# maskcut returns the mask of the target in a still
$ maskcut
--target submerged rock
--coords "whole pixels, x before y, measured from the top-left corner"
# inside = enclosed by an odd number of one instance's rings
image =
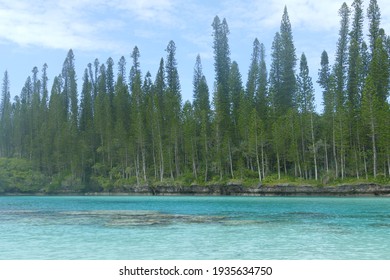
[[[92,223],[96,223],[98,221],[105,226],[114,227],[141,226],[154,226],[152,225],[160,226],[181,223],[189,224],[190,223],[198,224],[207,223],[217,223],[222,222],[227,219],[223,216],[197,215],[187,215],[163,213],[157,211],[129,210],[98,210],[94,211],[75,211],[61,212],[59,215],[61,219],[72,220],[77,223],[83,222],[83,224],[89,221]]]

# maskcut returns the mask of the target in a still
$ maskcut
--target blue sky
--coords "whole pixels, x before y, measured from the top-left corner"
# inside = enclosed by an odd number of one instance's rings
[[[40,0],[0,0],[0,73],[8,71],[11,83],[11,96],[19,94],[25,81],[35,65],[41,70],[43,64],[47,62],[50,87],[54,77],[60,73],[68,50],[72,48],[75,54],[79,92],[82,85],[82,78],[86,65],[98,58],[101,63],[112,57],[116,64],[122,55],[127,59],[127,72],[131,66],[130,54],[136,45],[141,53],[140,62],[143,75],[150,71],[154,80],[161,56],[166,57],[165,48],[171,39],[176,43],[178,67],[184,101],[192,99],[192,85],[193,69],[197,54],[201,55],[204,71],[211,91],[214,83],[212,23],[215,15],[227,20],[230,30],[229,40],[231,51],[231,59],[237,61],[245,85],[252,49],[253,42],[256,37],[265,45],[268,62],[271,55],[272,39],[279,28],[284,6],[287,5],[294,36],[294,41],[298,59],[303,51],[308,59],[311,77],[316,81],[322,51],[327,50],[332,63],[338,36],[339,20],[338,11],[343,2],[338,0],[287,0],[283,1],[271,0],[267,1],[257,0],[240,1],[236,0],[215,1],[175,0],[134,0],[130,1],[114,0],[62,0],[58,1]],[[378,0],[382,16],[382,27],[390,33],[390,5],[386,5],[386,0]],[[321,110],[321,91],[316,86],[316,98],[317,110]],[[365,12],[370,0],[365,0],[364,8]],[[346,3],[352,5],[352,0]]]

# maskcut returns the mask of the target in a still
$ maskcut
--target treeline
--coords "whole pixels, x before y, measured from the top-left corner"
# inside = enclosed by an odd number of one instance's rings
[[[196,57],[193,80],[193,100],[183,104],[175,54],[176,44],[171,40],[166,49],[166,59],[162,57],[154,80],[149,72],[142,74],[140,64],[140,53],[137,47],[133,49],[129,72],[125,57],[121,57],[115,72],[115,63],[110,57],[104,64],[97,60],[87,65],[80,85],[76,76],[73,51],[69,50],[61,72],[54,80],[49,93],[46,63],[40,71],[34,67],[21,92],[11,104],[8,72],[4,74],[0,112],[0,156],[28,159],[41,172],[60,181],[68,181],[70,185],[101,186],[108,190],[115,185],[140,184],[170,180],[199,183],[229,179],[252,179],[260,182],[269,177],[286,177],[319,180],[343,179],[347,177],[363,178],[390,177],[390,110],[389,106],[390,38],[380,26],[380,10],[375,0],[371,0],[366,13],[369,27],[367,42],[363,33],[364,12],[362,0],[355,0],[350,8],[344,3],[340,10],[340,28],[334,64],[330,65],[326,50],[322,53],[318,84],[322,87],[324,111],[321,115],[315,111],[314,90],[305,53],[297,57],[287,7],[284,11],[279,32],[276,33],[272,44],[271,63],[269,71],[265,59],[265,46],[255,38],[246,85],[243,84],[238,64],[230,58],[228,22],[216,16],[213,21],[215,81],[211,90],[203,73],[200,55]]]

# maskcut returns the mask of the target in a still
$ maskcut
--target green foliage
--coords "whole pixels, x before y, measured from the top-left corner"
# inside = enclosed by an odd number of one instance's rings
[[[182,101],[175,42],[170,41],[166,48],[166,59],[161,58],[154,82],[149,71],[142,75],[140,50],[135,46],[131,55],[131,70],[126,72],[126,58],[120,57],[115,81],[115,63],[111,57],[103,64],[97,59],[84,70],[79,96],[73,50],[69,51],[64,61],[61,74],[54,78],[49,96],[47,70],[48,65],[44,64],[40,73],[38,68],[34,67],[21,92],[12,102],[10,98],[8,72],[4,73],[0,104],[0,192],[111,192],[126,191],[129,185],[174,186],[239,184],[244,186],[286,184],[334,185],[344,183],[365,182],[390,183],[390,110],[389,99],[390,77],[390,39],[380,27],[380,10],[375,0],[371,0],[368,9],[369,31],[369,44],[364,41],[362,0],[354,0],[351,10],[344,2],[340,10],[340,27],[334,65],[330,65],[327,51],[322,52],[318,83],[323,91],[324,110],[321,114],[315,113],[314,98],[315,94],[306,56],[302,54],[298,70],[292,28],[286,6],[283,12],[280,29],[275,35],[272,45],[270,71],[268,76],[265,46],[255,38],[247,79],[244,86],[238,63],[230,59],[229,32],[227,21],[216,16],[212,24],[215,78],[214,85],[210,89],[203,71],[200,56],[196,57],[193,79],[193,101]]]
[[[35,171],[31,162],[27,160],[23,159],[9,158],[0,158],[0,193],[28,193],[45,192],[49,186],[49,182],[48,178],[41,173],[37,171]]]

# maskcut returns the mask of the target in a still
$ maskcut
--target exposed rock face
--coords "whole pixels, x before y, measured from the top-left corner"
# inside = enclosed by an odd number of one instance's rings
[[[290,185],[266,186],[245,187],[238,184],[231,184],[227,185],[221,185],[199,186],[195,185],[189,186],[159,186],[155,187],[143,186],[127,186],[126,189],[128,194],[139,195],[226,195],[249,196],[386,196],[390,196],[390,186],[382,186],[374,184],[347,185],[339,186],[320,187],[310,186],[294,186]]]
[[[218,196],[306,196],[390,196],[390,185],[384,186],[373,184],[367,184],[347,185],[322,187],[314,186],[297,186],[286,184],[273,186],[261,185],[249,187],[242,186],[241,184],[214,184],[216,185],[202,186],[197,185],[185,186],[150,186],[146,185],[140,186],[135,186],[126,185],[121,188],[111,192],[93,192],[87,193],[67,191],[62,190],[48,193],[44,191],[36,193],[8,193],[4,192],[0,195],[125,195],[149,195],[168,196],[181,195]]]

